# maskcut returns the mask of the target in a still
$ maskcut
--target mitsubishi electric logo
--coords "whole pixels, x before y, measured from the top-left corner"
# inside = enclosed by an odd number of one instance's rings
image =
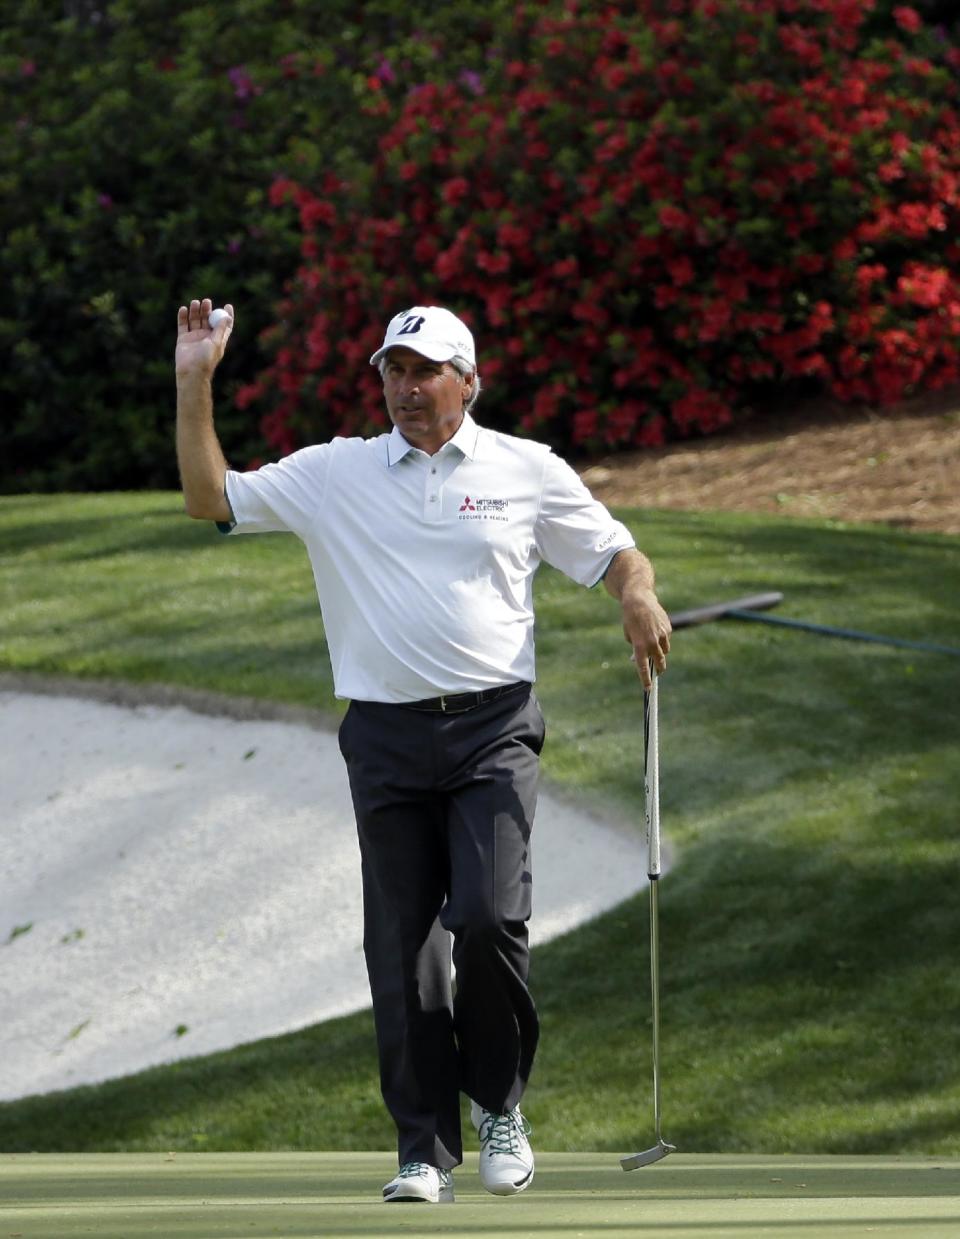
[[[459,520],[476,520],[501,521],[505,522],[509,519],[507,513],[509,499],[479,498],[473,499],[466,495],[459,511]]]

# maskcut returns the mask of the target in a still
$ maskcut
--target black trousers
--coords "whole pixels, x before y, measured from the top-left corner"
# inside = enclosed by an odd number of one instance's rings
[[[346,763],[357,822],[362,862],[365,954],[373,1004],[383,1098],[397,1126],[399,1162],[423,1161],[448,1170],[461,1162],[460,1091],[491,1111],[506,1112],[518,1103],[530,1075],[540,1027],[527,985],[529,958],[527,923],[531,912],[530,836],[536,801],[539,755],[544,739],[543,717],[531,688],[525,685],[494,700],[458,714],[427,713],[395,705],[352,701],[340,729],[340,747]],[[451,946],[457,981],[454,995],[451,977]]]

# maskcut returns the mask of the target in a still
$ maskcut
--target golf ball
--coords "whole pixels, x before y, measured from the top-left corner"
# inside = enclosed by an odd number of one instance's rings
[[[231,318],[227,311],[221,308],[217,308],[212,310],[209,315],[208,322],[210,330],[215,330],[223,320]]]

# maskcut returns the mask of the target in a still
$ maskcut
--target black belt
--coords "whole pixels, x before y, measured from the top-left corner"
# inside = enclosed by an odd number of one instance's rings
[[[399,703],[404,708],[425,712],[450,713],[459,713],[467,711],[521,689],[529,689],[530,685],[526,680],[479,691],[456,694],[447,694],[437,697],[413,702]]]

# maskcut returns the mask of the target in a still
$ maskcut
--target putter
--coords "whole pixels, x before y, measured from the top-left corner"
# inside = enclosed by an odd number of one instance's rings
[[[676,1150],[676,1146],[664,1142],[661,1131],[661,1106],[659,1040],[659,952],[658,929],[658,880],[661,874],[659,805],[658,679],[651,664],[652,686],[644,699],[644,783],[646,828],[648,849],[652,1038],[654,1118],[655,1145],[649,1149],[621,1159],[621,1166],[626,1171],[653,1164]]]

